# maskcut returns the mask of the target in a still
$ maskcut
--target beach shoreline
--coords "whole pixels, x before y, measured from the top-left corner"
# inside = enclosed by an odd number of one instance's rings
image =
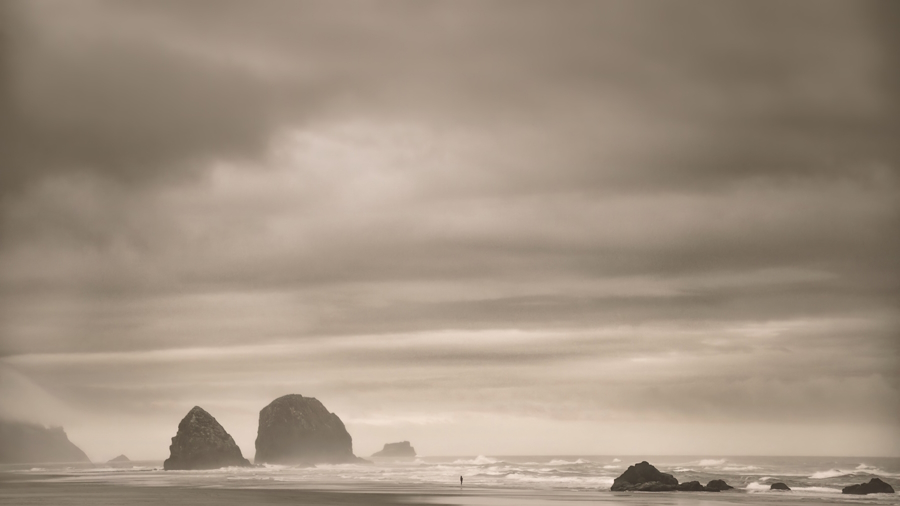
[[[612,506],[642,505],[677,506],[701,505],[707,506],[783,504],[801,504],[809,506],[831,505],[841,502],[830,498],[818,498],[782,496],[765,496],[741,492],[719,493],[615,493],[601,490],[583,491],[503,489],[474,487],[458,489],[451,487],[369,486],[363,487],[351,485],[343,489],[332,487],[317,487],[313,484],[298,488],[276,488],[161,486],[66,481],[61,477],[44,476],[40,478],[6,475],[0,477],[0,503],[11,506],[81,506],[85,505],[106,506],[163,504],[177,506],[234,506],[251,504],[272,505],[302,504],[307,505],[338,506],[372,505],[379,506],[399,505],[412,506],[442,505],[449,506],[510,506],[514,505],[547,506],[589,502]]]

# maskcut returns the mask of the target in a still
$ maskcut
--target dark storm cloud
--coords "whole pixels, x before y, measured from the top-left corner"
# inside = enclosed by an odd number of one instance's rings
[[[704,184],[762,175],[858,173],[860,165],[898,160],[893,138],[895,95],[889,68],[894,48],[874,37],[859,36],[880,20],[879,3],[821,3],[813,10],[802,4],[706,2],[672,5],[572,2],[561,8],[538,3],[450,4],[369,3],[352,12],[324,3],[273,2],[251,5],[238,2],[141,3],[91,2],[74,6],[60,1],[6,4],[4,109],[7,113],[7,190],[50,172],[88,170],[130,180],[183,171],[207,159],[261,156],[274,131],[312,119],[376,110],[477,124],[513,121],[539,128],[553,150],[547,163],[576,165],[550,177],[544,166],[517,169],[540,184],[596,184],[639,178],[640,184]],[[620,103],[639,114],[620,126],[633,131],[622,160],[604,153],[605,131],[596,131],[597,120],[616,115]],[[624,164],[629,170],[599,171],[597,164]]]

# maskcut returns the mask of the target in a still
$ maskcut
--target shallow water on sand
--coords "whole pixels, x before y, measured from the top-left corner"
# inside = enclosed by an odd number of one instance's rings
[[[900,459],[878,458],[766,457],[540,456],[478,457],[429,457],[403,460],[375,459],[372,464],[322,465],[314,467],[270,466],[199,471],[162,471],[161,462],[135,462],[111,464],[0,466],[0,496],[5,504],[58,504],[70,492],[43,497],[53,491],[90,491],[100,497],[85,498],[84,505],[101,499],[116,490],[116,494],[139,494],[123,502],[158,502],[150,496],[163,493],[169,497],[161,502],[182,498],[189,504],[197,503],[192,490],[230,490],[228,497],[257,494],[243,499],[259,503],[301,500],[308,504],[373,503],[487,505],[526,504],[547,505],[587,501],[605,504],[714,505],[744,503],[759,504],[803,503],[808,504],[862,503],[875,505],[900,503],[900,495],[847,496],[840,493],[845,485],[864,482],[876,476],[900,490]],[[723,479],[737,489],[721,493],[610,493],[609,486],[629,465],[645,459],[664,472],[673,474],[681,482],[696,480],[704,484],[713,479]],[[780,480],[794,489],[790,492],[769,491],[769,485]],[[13,489],[25,496],[1,495]],[[464,487],[459,487],[459,477],[464,476]]]

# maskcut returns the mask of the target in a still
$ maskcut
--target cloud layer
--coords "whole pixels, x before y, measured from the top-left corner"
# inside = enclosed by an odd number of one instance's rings
[[[557,451],[534,442],[535,432],[576,426],[575,435],[641,422],[669,435],[694,426],[678,443],[658,441],[659,453],[753,452],[775,437],[807,426],[809,436],[782,443],[784,453],[900,453],[898,354],[900,178],[896,8],[888,2],[695,2],[663,5],[628,2],[508,3],[362,2],[352,13],[324,3],[264,2],[4,3],[0,121],[0,372],[10,378],[3,416],[46,419],[54,411],[98,453],[122,453],[103,440],[97,417],[118,419],[155,435],[134,451],[156,459],[182,413],[197,403],[232,423],[237,441],[252,441],[256,412],[273,397],[292,392],[315,396],[348,421],[358,445],[378,449],[387,437],[410,438],[425,453],[455,453],[431,426],[489,445],[492,423],[518,427],[488,450],[466,445],[460,453]],[[846,438],[861,431],[888,435],[855,451]],[[742,447],[727,436],[737,426],[756,434]],[[610,439],[593,450],[635,453]]]

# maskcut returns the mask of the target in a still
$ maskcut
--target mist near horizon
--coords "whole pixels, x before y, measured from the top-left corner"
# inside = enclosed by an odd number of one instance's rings
[[[57,426],[96,463],[124,454],[133,460],[164,460],[180,420],[196,405],[211,413],[252,461],[261,408],[287,393],[317,398],[347,426],[356,456],[367,457],[390,442],[410,441],[420,455],[735,455],[900,456],[900,23],[900,4],[888,1],[484,2],[360,1],[351,10],[330,2],[130,2],[37,0],[0,3],[0,418]]]

